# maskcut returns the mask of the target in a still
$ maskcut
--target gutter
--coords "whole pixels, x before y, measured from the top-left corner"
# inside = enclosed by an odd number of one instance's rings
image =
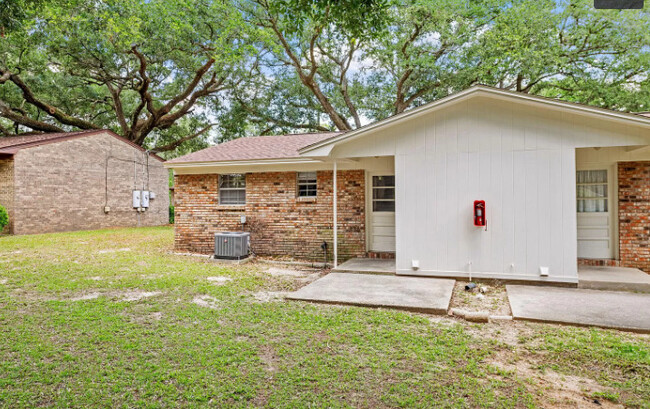
[[[302,157],[296,158],[269,159],[245,160],[221,161],[184,162],[166,162],[162,165],[167,169],[182,168],[196,168],[205,167],[228,166],[247,165],[245,166],[262,165],[273,165],[296,164],[319,164],[324,162],[320,160]]]

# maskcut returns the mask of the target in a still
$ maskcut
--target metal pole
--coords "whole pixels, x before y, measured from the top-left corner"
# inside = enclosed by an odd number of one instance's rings
[[[334,257],[333,266],[337,268],[338,262],[338,239],[337,234],[338,230],[337,221],[337,164],[336,159],[333,164],[333,251]]]

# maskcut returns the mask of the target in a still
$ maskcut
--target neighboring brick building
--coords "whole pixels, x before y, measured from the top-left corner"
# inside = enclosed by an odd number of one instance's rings
[[[28,135],[0,138],[0,203],[9,210],[10,224],[5,232],[16,234],[26,234],[93,229],[122,226],[149,226],[167,224],[169,200],[168,187],[168,173],[159,157],[145,152],[142,148],[109,131],[100,130],[65,133]],[[153,192],[155,197],[145,211],[140,212],[133,207],[132,190],[144,190]]]

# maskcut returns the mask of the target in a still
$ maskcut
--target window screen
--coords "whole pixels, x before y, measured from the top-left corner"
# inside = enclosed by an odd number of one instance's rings
[[[577,192],[577,212],[581,213],[602,212],[608,212],[608,181],[607,170],[581,170],[577,171],[576,180],[577,184],[576,188]]]
[[[244,174],[225,174],[219,176],[219,203],[225,205],[241,205],[245,204],[245,192],[246,182]]]
[[[298,172],[297,180],[298,186],[298,197],[317,197],[317,172]]]

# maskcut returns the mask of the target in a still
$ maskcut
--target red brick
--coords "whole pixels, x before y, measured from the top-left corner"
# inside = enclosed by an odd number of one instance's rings
[[[327,241],[331,256],[333,238],[332,193],[332,171],[319,171],[316,201],[299,201],[296,194],[297,178],[296,172],[280,172],[250,173],[246,175],[246,206],[219,206],[218,201],[218,174],[196,175],[175,175],[175,247],[177,251],[211,254],[214,247],[214,232],[242,229],[239,216],[246,215],[247,222],[243,229],[251,233],[251,246],[254,253],[269,256],[291,256],[296,258],[318,260],[322,259],[321,242]],[[365,177],[363,169],[338,172],[338,216],[339,256],[341,260],[365,254]]]
[[[619,255],[621,266],[639,268],[650,273],[650,162],[622,162],[618,164],[619,234]]]

